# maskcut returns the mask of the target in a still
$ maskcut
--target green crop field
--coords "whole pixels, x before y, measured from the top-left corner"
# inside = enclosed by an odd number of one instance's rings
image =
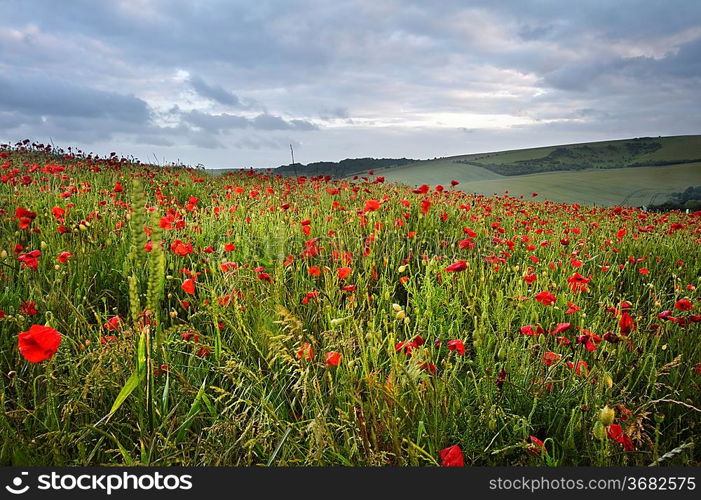
[[[637,206],[664,202],[672,192],[682,191],[689,186],[701,184],[701,161],[691,162],[701,157],[701,136],[681,136],[635,140],[611,141],[458,156],[418,162],[403,166],[383,169],[376,172],[388,180],[413,185],[427,184],[432,185],[447,184],[452,180],[460,181],[460,189],[477,194],[502,194],[507,190],[510,194],[529,196],[536,191],[540,199],[562,202],[608,205],[624,204]],[[513,176],[500,174],[513,168],[518,170]]]

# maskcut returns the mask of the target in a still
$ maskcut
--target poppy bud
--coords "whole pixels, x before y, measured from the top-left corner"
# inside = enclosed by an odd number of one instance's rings
[[[492,417],[491,417],[488,422],[487,426],[490,431],[495,431],[497,424],[496,418]]]
[[[408,316],[404,318],[404,323],[408,325],[411,321],[410,316],[409,318]]]
[[[87,226],[81,223],[78,227],[80,231],[85,231],[87,230]]]
[[[403,265],[398,268],[398,272],[403,273],[406,269],[406,265]]]
[[[40,247],[42,250],[46,249],[48,245],[47,244],[45,241],[41,241],[40,243]]]
[[[405,318],[406,316],[406,312],[402,310],[401,310],[396,313],[396,319],[401,320]]]
[[[400,312],[402,309],[400,305],[398,304],[392,304],[392,307],[395,312]]]
[[[599,421],[603,426],[607,426],[612,424],[614,420],[615,416],[615,410],[611,408],[607,405],[599,411]]]
[[[593,432],[594,435],[598,440],[602,441],[606,439],[606,430],[603,424],[599,421],[597,421],[594,425]]]
[[[603,378],[603,382],[606,387],[610,389],[612,387],[613,383],[613,381],[610,375],[606,374]]]
[[[497,354],[497,359],[500,360],[504,360],[506,357],[506,351],[502,345]]]
[[[8,254],[6,250],[2,250],[2,252],[0,252],[0,258],[4,259],[7,258]]]

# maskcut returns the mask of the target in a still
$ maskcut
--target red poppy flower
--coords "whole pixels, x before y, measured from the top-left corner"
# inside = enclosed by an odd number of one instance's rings
[[[568,283],[570,287],[573,292],[588,292],[588,283],[592,280],[589,278],[587,278],[578,273],[574,273],[569,279],[568,277]]]
[[[441,465],[445,467],[464,467],[464,457],[463,453],[461,449],[458,445],[454,445],[443,449],[439,451],[439,453],[441,460]]]
[[[552,332],[551,330],[551,335],[558,335],[567,331],[572,328],[572,327],[571,323],[558,323],[556,327]]]
[[[581,310],[582,309],[575,304],[571,302],[568,302],[568,307],[566,311],[565,310],[566,314],[573,314]]]
[[[34,270],[38,269],[38,258],[41,254],[41,250],[36,250],[20,255],[16,259],[22,263],[20,267],[25,268],[30,268]]]
[[[25,301],[19,308],[19,312],[22,314],[26,315],[31,316],[38,314],[38,312],[36,308],[36,303],[32,301]]]
[[[195,281],[193,278],[189,278],[184,281],[181,286],[182,290],[186,292],[187,294],[194,295],[195,291]]]
[[[118,316],[114,316],[106,321],[102,328],[104,328],[109,331],[118,330],[121,328],[121,320]]]
[[[589,366],[584,360],[579,360],[576,365],[571,362],[566,363],[567,367],[575,372],[577,376],[586,376],[589,372]]]
[[[692,303],[689,299],[681,299],[675,302],[675,309],[682,311],[687,311],[695,309]]]
[[[628,312],[624,312],[621,316],[619,323],[619,327],[622,335],[626,336],[637,327],[632,317]]]
[[[610,424],[606,429],[608,437],[614,441],[622,445],[625,451],[634,451],[635,447],[632,442],[631,438],[623,431],[622,427],[618,424]]]
[[[227,243],[224,247],[224,251],[226,252],[230,252],[235,250],[236,248],[236,246],[232,243]]]
[[[192,244],[188,242],[184,242],[177,238],[171,245],[171,250],[177,255],[181,256],[185,256],[193,253],[193,248]]]
[[[61,218],[65,215],[66,211],[66,210],[60,207],[56,206],[54,206],[51,211],[52,215],[57,219]]]
[[[371,199],[366,201],[363,211],[366,212],[375,211],[379,209],[381,205],[380,201],[373,199]]]
[[[62,252],[58,255],[57,259],[61,264],[65,264],[68,260],[70,258],[74,255],[69,252]]]
[[[338,366],[340,362],[342,356],[340,352],[330,351],[332,352],[327,352],[325,355],[325,362],[327,366]]]
[[[529,438],[530,442],[527,446],[527,450],[529,454],[535,455],[539,455],[546,449],[544,443],[540,439],[535,436],[531,435]]]
[[[58,331],[52,328],[40,325],[32,325],[28,331],[22,332],[18,335],[18,347],[20,352],[25,359],[32,363],[37,363],[49,359],[54,356],[58,349],[61,340],[61,336]]]
[[[449,265],[445,268],[445,271],[450,273],[455,272],[461,272],[467,269],[468,267],[467,262],[464,260],[459,260]]]
[[[309,361],[313,360],[314,356],[314,351],[312,347],[308,342],[304,342],[301,347],[296,354],[297,359],[300,359],[305,361]]]
[[[429,213],[431,205],[431,201],[429,199],[424,199],[422,202],[421,207],[421,211],[425,216]]]
[[[460,355],[464,355],[465,351],[464,343],[460,340],[455,339],[457,340],[452,340],[448,342],[448,346],[449,350],[454,351],[455,351]]]
[[[311,276],[318,277],[321,273],[321,271],[319,267],[315,266],[311,266],[308,270],[308,274]]]
[[[18,220],[19,224],[19,229],[27,229],[31,224],[35,218],[37,214],[33,212],[22,207],[18,207],[15,212],[15,216]]]
[[[531,336],[536,336],[544,333],[544,329],[538,325],[537,329],[530,325],[527,325],[520,328],[520,332],[524,335]]]
[[[546,366],[550,367],[551,366],[562,358],[562,355],[560,354],[548,351],[544,353],[544,355],[542,359]]]
[[[344,279],[351,275],[352,269],[349,267],[340,267],[342,268],[338,268],[337,272],[339,280],[340,279]]]
[[[534,274],[529,274],[525,276],[524,277],[524,281],[529,284],[530,284],[534,283],[537,279],[537,276]]]
[[[547,291],[543,291],[536,294],[535,299],[539,302],[546,306],[549,306],[555,303],[556,299],[555,295]]]

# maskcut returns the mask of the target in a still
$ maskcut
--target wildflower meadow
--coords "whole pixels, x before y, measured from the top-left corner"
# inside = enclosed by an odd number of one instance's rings
[[[372,172],[346,179],[300,174],[284,177],[266,169],[219,173],[184,167],[148,165],[129,158],[80,154],[26,141],[0,149],[0,461],[4,465],[343,465],[347,466],[592,465],[698,465],[701,460],[701,327],[701,212],[653,212],[626,206],[602,207],[541,201],[537,193],[522,197],[473,195],[466,184],[408,186],[390,183]]]

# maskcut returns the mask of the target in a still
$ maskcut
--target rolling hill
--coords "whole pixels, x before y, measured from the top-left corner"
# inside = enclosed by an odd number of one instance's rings
[[[646,138],[575,144],[455,156],[409,163],[376,171],[376,175],[384,176],[386,180],[411,184],[446,184],[453,180],[458,180],[463,191],[487,195],[508,193],[517,196],[529,196],[536,191],[541,199],[563,202],[609,205],[621,204],[632,205],[658,204],[666,200],[670,194],[694,185],[701,185],[701,135],[685,136]]]

